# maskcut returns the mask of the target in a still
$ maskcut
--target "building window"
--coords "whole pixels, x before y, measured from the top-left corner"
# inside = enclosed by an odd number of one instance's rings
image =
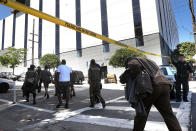
[[[133,13],[134,23],[135,34],[136,44],[137,48],[139,46],[144,46],[143,35],[142,23],[141,16],[140,5],[140,1],[138,0],[132,0]]]
[[[109,36],[108,33],[108,22],[107,9],[107,5],[106,0],[101,0],[100,3],[101,1],[100,5],[101,3],[101,15],[102,29],[102,35],[108,37]],[[109,44],[108,42],[102,41],[103,45],[103,52],[109,52],[110,51]]]
[[[80,32],[76,32],[76,45],[77,55],[78,57],[82,57],[82,46],[81,33]],[[75,5],[76,8],[76,24],[77,26],[81,26],[81,7],[80,0],[76,0],[76,4],[75,2],[76,6]]]

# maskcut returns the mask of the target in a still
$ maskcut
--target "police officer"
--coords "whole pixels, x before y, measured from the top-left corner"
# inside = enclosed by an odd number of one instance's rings
[[[189,82],[188,84],[189,78],[189,73],[190,75],[190,80],[192,80],[193,75],[193,71],[191,66],[187,61],[186,63],[184,55],[180,55],[179,58],[178,62],[176,62],[172,61],[172,64],[176,67],[177,71],[176,82],[176,102],[180,102],[181,100],[181,83],[183,86],[183,100],[184,102],[188,102],[187,96],[189,91]]]
[[[103,108],[105,108],[105,100],[102,98],[100,90],[101,82],[101,76],[100,69],[97,65],[94,59],[92,59],[90,65],[90,67],[88,71],[88,76],[89,80],[88,81],[90,85],[89,93],[90,95],[90,103],[91,101],[90,107],[94,107],[95,102],[96,100],[96,98],[98,98],[102,104]]]

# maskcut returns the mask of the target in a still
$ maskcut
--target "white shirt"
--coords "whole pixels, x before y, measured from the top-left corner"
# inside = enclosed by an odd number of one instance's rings
[[[58,65],[57,72],[61,73],[60,74],[59,78],[59,82],[69,82],[70,80],[70,73],[72,72],[71,68],[65,65],[60,65],[59,67]]]

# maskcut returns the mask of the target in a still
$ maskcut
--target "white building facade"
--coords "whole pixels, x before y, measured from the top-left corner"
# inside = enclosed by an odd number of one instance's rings
[[[174,14],[172,9],[171,0],[25,0],[15,0],[33,8],[67,21],[82,27],[124,43],[142,50],[162,55],[169,55],[179,42],[178,37],[178,32]],[[76,70],[80,70],[86,73],[91,59],[95,59],[99,64],[108,66],[108,73],[116,73],[118,69],[114,69],[108,65],[108,62],[111,57],[119,47],[89,36],[77,32],[66,28],[21,12],[16,12],[4,19],[0,20],[0,48],[3,50],[9,47],[26,48],[28,51],[27,55],[21,68],[29,67],[31,63],[32,53],[32,41],[33,20],[35,20],[35,41],[39,42],[35,44],[34,52],[35,56],[35,65],[39,65],[39,58],[44,55],[49,53],[56,54],[62,59],[66,59],[69,66]],[[168,63],[167,61],[159,57],[147,56],[151,59],[156,61],[159,65]]]

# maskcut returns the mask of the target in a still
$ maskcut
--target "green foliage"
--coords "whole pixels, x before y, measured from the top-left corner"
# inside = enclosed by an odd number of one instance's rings
[[[60,64],[60,60],[57,55],[53,54],[47,54],[43,56],[40,60],[40,65],[44,67],[46,65],[50,67],[48,68],[55,68],[56,67]]]
[[[193,58],[193,57],[196,53],[195,47],[194,43],[190,42],[184,42],[179,45],[177,47],[172,53],[172,59],[176,60],[177,61],[180,54],[183,54],[188,62],[194,63],[195,61]]]
[[[22,48],[18,49],[11,47],[7,49],[8,51],[2,55],[0,57],[0,61],[2,65],[8,67],[8,66],[13,69],[13,73],[14,75],[14,71],[15,67],[16,67],[22,63],[24,59],[24,55],[26,54],[26,49]]]
[[[136,57],[141,57],[146,58],[146,56],[140,53],[136,52],[123,48],[120,49],[119,48],[111,58],[110,57],[109,65],[111,65],[116,68],[117,67],[123,67],[125,66],[125,62],[127,58],[132,56],[134,57],[138,56]]]

